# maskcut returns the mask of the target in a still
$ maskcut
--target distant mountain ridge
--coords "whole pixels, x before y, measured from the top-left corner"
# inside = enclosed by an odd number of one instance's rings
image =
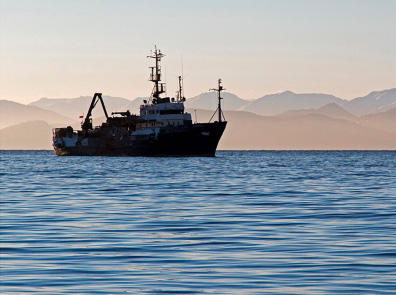
[[[27,105],[22,104],[7,100],[0,100],[0,128],[2,128],[13,125],[21,123],[28,121],[41,120],[51,123],[55,123],[64,124],[67,122],[71,121],[71,118],[49,110],[40,108],[35,106]]]
[[[382,112],[390,109],[396,107],[396,88],[379,91],[374,91],[363,97],[359,97],[351,100],[346,100],[333,95],[317,93],[302,93],[298,94],[291,91],[286,91],[279,93],[266,95],[254,100],[245,100],[237,96],[230,93],[224,93],[223,105],[225,110],[241,110],[251,112],[262,115],[278,115],[288,111],[319,108],[331,104],[336,104],[352,114],[359,116],[378,112]],[[203,93],[188,100],[186,105],[191,108],[212,109],[216,109],[216,97],[214,93]]]
[[[261,115],[278,115],[290,111],[298,110],[315,109],[322,107],[329,104],[336,104],[344,109],[351,114],[359,116],[388,110],[396,106],[396,88],[379,91],[374,91],[363,97],[359,97],[351,100],[346,100],[333,95],[317,93],[295,93],[291,91],[286,91],[279,93],[266,95],[254,100],[246,100],[228,92],[224,92],[222,103],[224,110],[236,110],[252,112]],[[82,96],[78,98],[64,99],[57,99],[43,98],[29,104],[48,110],[53,111],[68,117],[75,118],[87,111],[91,100],[90,96]],[[134,100],[118,97],[104,96],[104,100],[109,113],[113,111],[123,111],[128,109],[132,112],[137,113],[140,105],[145,98],[135,98]],[[216,92],[206,92],[187,99],[185,104],[187,108],[215,110],[217,106]],[[94,117],[103,115],[99,108],[94,111]]]
[[[317,108],[325,105],[331,103],[343,104],[345,101],[340,98],[336,97],[332,95],[324,94],[307,93],[299,94],[290,91],[286,91],[281,93],[266,95],[251,102],[244,107],[243,106],[243,110],[248,111],[263,115],[276,115],[291,110],[305,109],[312,108]]]
[[[364,150],[370,149],[375,150],[396,150],[396,108],[381,113],[360,117],[356,117],[355,121],[330,117],[328,113],[321,113],[333,106],[327,106],[315,110],[311,110],[307,113],[296,113],[292,115],[264,116],[244,111],[224,111],[228,124],[224,134],[219,144],[219,149],[244,150],[250,149],[265,150],[337,150],[341,149]],[[44,121],[35,120],[0,129],[0,149],[51,149],[51,129],[56,127]],[[193,115],[193,120],[197,116],[199,122],[207,122],[214,111],[197,109],[194,113],[192,109],[188,109]]]
[[[201,109],[216,110],[218,101],[217,98],[217,93],[211,92],[206,92],[193,97],[186,100],[185,105],[188,108],[197,109]],[[222,102],[222,106],[224,110],[239,110],[248,104],[249,104],[249,101],[243,99],[234,94],[227,92],[223,92],[222,95],[223,99]]]
[[[231,93],[224,93],[223,107],[226,118],[229,123],[219,145],[219,149],[387,149],[396,150],[396,88],[372,92],[366,96],[347,101],[328,94],[297,94],[290,91],[265,96],[253,101],[245,100]],[[56,99],[44,98],[27,105],[0,99],[0,149],[51,149],[51,128],[70,125],[80,129],[81,120],[77,117],[86,113],[92,98],[87,95],[72,99]],[[195,121],[202,122],[208,121],[217,106],[216,94],[207,92],[187,100],[185,105]],[[136,114],[145,97],[137,98],[133,100],[117,97],[105,96],[104,99],[108,113],[129,110]],[[94,124],[97,125],[106,120],[99,104],[94,111]]]
[[[396,150],[396,108],[384,112],[358,117],[348,113],[336,104],[331,104],[320,108],[300,111],[292,111],[276,116],[264,116],[244,111],[224,111],[228,125],[219,145],[219,149],[385,149]],[[0,149],[51,149],[51,128],[71,125],[75,128],[80,128],[79,123],[75,121],[66,122],[62,124],[50,124],[43,120],[31,120],[0,129]],[[194,122],[197,118],[199,122],[207,122],[213,114],[213,110],[188,109],[192,114]],[[105,118],[103,116],[93,120],[96,126]],[[18,116],[15,112],[13,115]]]
[[[335,103],[330,103],[328,104],[316,109],[310,109],[294,110],[288,111],[280,115],[285,117],[289,116],[289,117],[305,115],[312,114],[316,114],[328,116],[328,117],[338,119],[344,119],[353,120],[357,118],[358,117],[350,113],[344,109],[339,105]]]
[[[396,88],[386,90],[378,91],[374,91],[363,97],[359,97],[347,102],[343,105],[345,109],[355,114],[364,115],[372,113],[383,112],[391,109],[396,107]]]
[[[1,129],[0,130],[0,149],[23,150],[41,150],[45,149],[47,150],[52,148],[52,144],[51,140],[52,136],[52,126],[46,122],[42,120],[35,120],[21,123]]]
[[[386,114],[388,120],[386,125],[375,124],[379,121],[377,120],[362,125],[359,120],[355,121],[333,118],[326,115],[315,113],[303,114],[289,117],[280,115],[276,116],[263,116],[243,111],[224,111],[228,123],[227,127],[221,140],[219,146],[220,149],[227,149],[242,150],[246,149],[269,150],[382,150],[396,150],[396,128],[391,129],[387,128],[392,125],[396,127],[396,115]],[[209,119],[213,112],[206,110],[197,110],[197,116],[200,121],[204,121]],[[378,115],[381,119],[383,115]]]
[[[91,103],[92,97],[88,96],[81,96],[76,98],[42,98],[29,104],[30,106],[34,106],[62,114],[71,118],[78,119],[78,117],[86,113]],[[127,109],[131,104],[131,100],[124,98],[108,96],[102,96],[105,102],[106,108],[109,114],[115,111],[123,111]],[[99,104],[93,111],[93,116],[102,116],[103,112]]]

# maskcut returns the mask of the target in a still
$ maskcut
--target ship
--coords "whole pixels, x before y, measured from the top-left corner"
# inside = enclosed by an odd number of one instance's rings
[[[178,90],[175,97],[166,97],[166,85],[161,79],[161,60],[165,56],[156,46],[148,57],[155,62],[150,68],[149,81],[154,83],[153,89],[149,98],[144,100],[141,106],[139,115],[133,114],[128,110],[121,112],[113,112],[109,116],[101,93],[95,93],[93,97],[87,113],[81,124],[81,130],[74,130],[71,126],[53,129],[53,147],[56,155],[62,156],[197,156],[214,157],[220,139],[227,125],[221,106],[223,88],[221,79],[218,79],[218,87],[209,90],[217,92],[218,106],[208,123],[193,123],[191,113],[186,112],[184,105],[185,100],[182,75],[178,77]],[[92,121],[92,112],[99,101],[107,120],[100,125],[94,127]],[[217,120],[211,121],[217,116]]]

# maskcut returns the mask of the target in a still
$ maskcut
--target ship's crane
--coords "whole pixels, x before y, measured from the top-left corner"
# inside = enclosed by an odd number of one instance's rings
[[[107,111],[104,104],[102,97],[102,93],[95,93],[92,99],[88,112],[82,125],[82,130],[91,130],[93,129],[92,125],[92,121],[91,117],[92,115],[92,111],[95,107],[98,101],[100,101],[105,115],[107,120],[109,118],[108,115]]]

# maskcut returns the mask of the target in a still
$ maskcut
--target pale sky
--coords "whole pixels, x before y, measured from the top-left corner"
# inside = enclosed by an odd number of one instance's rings
[[[151,83],[147,81],[149,60],[145,58],[156,43],[167,56],[163,63],[168,89],[168,95],[174,95],[183,59],[185,81],[185,95],[191,97],[216,86],[217,78],[221,77],[227,90],[245,99],[254,99],[266,94],[284,91],[329,93],[347,99],[365,95],[372,91],[396,87],[396,0],[318,1],[245,0],[155,1],[98,1],[80,0],[76,1],[0,0],[0,98],[26,103],[45,97],[57,98],[76,97],[101,92],[105,95],[118,96],[132,99],[139,96],[148,96],[152,88]]]

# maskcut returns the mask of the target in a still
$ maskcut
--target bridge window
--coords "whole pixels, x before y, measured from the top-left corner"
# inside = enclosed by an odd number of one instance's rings
[[[160,114],[183,114],[183,111],[181,110],[160,110]]]

